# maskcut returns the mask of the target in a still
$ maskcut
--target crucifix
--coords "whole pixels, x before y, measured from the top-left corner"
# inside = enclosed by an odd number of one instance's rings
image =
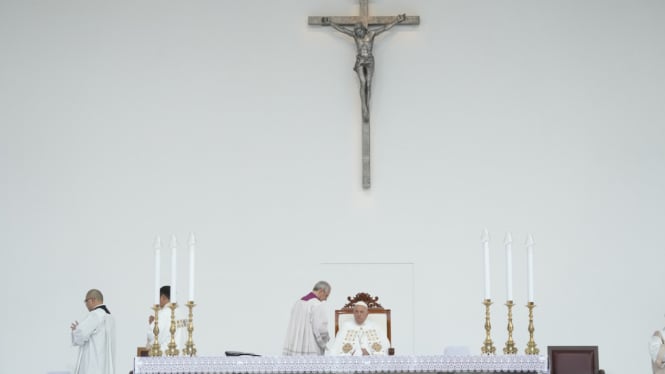
[[[353,38],[357,49],[356,62],[354,68],[359,78],[362,113],[362,183],[363,189],[369,189],[371,185],[370,162],[370,117],[369,104],[371,93],[371,84],[374,71],[374,57],[372,52],[375,37],[397,25],[417,25],[421,22],[419,16],[408,16],[401,14],[395,17],[389,16],[369,16],[369,0],[360,0],[360,16],[333,16],[329,17],[313,16],[308,17],[308,25],[314,25],[329,26]]]

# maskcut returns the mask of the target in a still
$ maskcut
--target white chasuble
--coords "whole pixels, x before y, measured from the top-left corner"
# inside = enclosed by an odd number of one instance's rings
[[[358,325],[354,322],[347,322],[340,330],[336,337],[332,352],[333,355],[350,355],[354,356],[369,355],[385,355],[390,347],[390,343],[385,333],[378,329],[371,323],[367,321],[361,325]]]

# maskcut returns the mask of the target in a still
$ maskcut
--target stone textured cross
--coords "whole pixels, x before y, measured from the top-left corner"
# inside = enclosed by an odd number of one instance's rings
[[[370,128],[369,101],[371,93],[371,85],[374,69],[374,58],[372,52],[375,36],[397,25],[418,25],[421,17],[404,15],[392,16],[369,16],[369,0],[359,0],[360,16],[308,16],[308,25],[331,26],[337,30],[354,38],[358,54],[354,69],[357,73],[360,81],[360,91],[362,107],[362,185],[364,189],[369,189],[371,185],[370,158]],[[344,26],[354,26],[351,29]]]

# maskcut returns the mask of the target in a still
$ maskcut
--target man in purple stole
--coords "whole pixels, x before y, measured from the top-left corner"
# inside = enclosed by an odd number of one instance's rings
[[[284,344],[283,351],[283,355],[323,355],[330,337],[328,329],[328,321],[327,312],[324,302],[329,296],[331,290],[330,283],[323,281],[319,281],[314,285],[313,290],[295,303],[291,311],[291,315]]]

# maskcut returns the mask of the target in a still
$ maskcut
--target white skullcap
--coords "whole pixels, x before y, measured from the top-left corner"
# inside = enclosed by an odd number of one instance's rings
[[[354,304],[354,308],[356,306],[362,306],[366,308],[368,308],[368,306],[365,302],[361,301],[359,301]]]

